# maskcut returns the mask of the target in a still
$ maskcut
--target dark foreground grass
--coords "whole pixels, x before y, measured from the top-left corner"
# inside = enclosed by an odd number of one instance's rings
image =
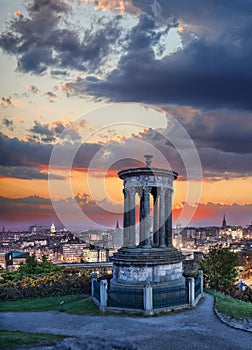
[[[215,306],[217,310],[218,311],[224,315],[231,318],[232,319],[240,320],[241,319],[252,319],[252,303],[246,302],[232,298],[232,297],[219,293],[211,291],[207,291],[215,297]]]
[[[8,331],[0,330],[0,349],[11,349],[24,346],[30,346],[28,347],[41,345],[42,346],[53,345],[65,338],[68,336],[50,334],[42,333],[29,333],[18,331]]]
[[[39,298],[35,299],[23,300],[0,302],[0,312],[30,312],[53,311],[61,311],[61,307],[60,303],[64,300],[64,311],[71,314],[86,315],[100,315],[101,313],[91,300],[88,295],[80,294],[82,295],[71,295],[60,297]]]

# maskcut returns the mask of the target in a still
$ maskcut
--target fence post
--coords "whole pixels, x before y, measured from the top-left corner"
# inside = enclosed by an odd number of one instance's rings
[[[189,306],[192,307],[194,306],[195,298],[195,282],[194,277],[188,277],[189,293]]]
[[[97,273],[93,272],[91,275],[91,295],[93,299],[94,296],[94,281],[97,281]]]
[[[204,293],[203,280],[203,270],[198,270],[198,273],[200,281],[200,285],[201,297],[204,297]]]
[[[102,309],[107,307],[107,287],[108,283],[106,279],[100,281],[100,303],[101,311]]]
[[[149,282],[145,285],[144,290],[144,310],[145,315],[153,315],[153,292],[151,284]]]

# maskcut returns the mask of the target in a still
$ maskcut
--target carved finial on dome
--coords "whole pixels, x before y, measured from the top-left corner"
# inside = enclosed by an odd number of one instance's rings
[[[151,165],[152,160],[153,156],[154,155],[146,154],[148,155],[144,155],[144,156],[146,160],[145,159],[146,163],[146,167],[150,167]]]

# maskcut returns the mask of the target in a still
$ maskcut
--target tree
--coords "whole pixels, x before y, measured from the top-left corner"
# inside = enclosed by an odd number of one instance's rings
[[[220,244],[219,244],[210,248],[208,253],[203,259],[200,264],[200,268],[202,268],[204,272],[204,280],[206,285],[211,289],[218,291],[225,292],[229,286],[229,285],[234,283],[237,279],[238,275],[238,269],[239,261],[238,254],[230,250],[230,248],[224,247]]]
[[[15,282],[23,279],[23,277],[37,276],[44,275],[51,273],[56,273],[64,269],[64,267],[61,267],[53,264],[52,262],[48,261],[48,260],[47,256],[43,255],[42,258],[42,262],[38,262],[34,253],[32,255],[28,257],[25,264],[22,263],[16,271],[10,272],[6,272],[1,274],[0,283],[5,283],[9,281],[13,281]]]

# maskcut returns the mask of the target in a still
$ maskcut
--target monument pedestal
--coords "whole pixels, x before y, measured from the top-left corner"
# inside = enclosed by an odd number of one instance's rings
[[[187,304],[187,299],[186,282],[183,275],[182,262],[183,258],[182,253],[173,247],[167,248],[142,248],[138,247],[134,248],[124,247],[119,250],[111,259],[113,262],[113,276],[110,282],[110,286],[108,291],[109,299],[108,301],[110,306],[118,307],[122,310],[127,311],[131,309],[145,310],[145,314],[153,314],[158,309],[166,308],[170,306],[183,305]]]
[[[125,284],[133,287],[146,285],[146,283],[156,284],[160,284],[160,283],[173,286],[184,284],[184,278],[182,275],[183,271],[182,266],[182,262],[183,258],[182,253],[173,247],[169,248],[128,248],[125,247],[120,249],[111,259],[113,262],[113,277],[110,283],[110,287],[115,286],[119,287],[120,285],[125,286]]]

